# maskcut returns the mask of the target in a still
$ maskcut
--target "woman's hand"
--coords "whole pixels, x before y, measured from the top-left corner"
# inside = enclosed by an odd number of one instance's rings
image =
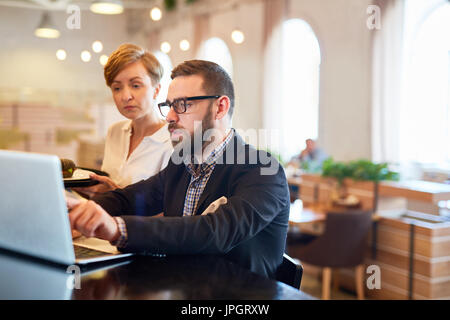
[[[75,239],[81,237],[82,235],[80,232],[74,229],[71,230],[72,234],[72,239]]]
[[[92,186],[89,187],[71,188],[75,191],[90,199],[91,198],[98,194],[113,190],[119,188],[120,188],[112,179],[106,176],[101,176],[91,172],[90,177],[91,179],[99,181],[99,184]]]

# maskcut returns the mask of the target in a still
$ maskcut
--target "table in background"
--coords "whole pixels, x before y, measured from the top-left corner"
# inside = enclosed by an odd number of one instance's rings
[[[326,213],[321,205],[312,205],[307,207],[303,207],[302,201],[298,199],[293,202],[290,207],[289,224],[291,226],[299,227],[302,233],[305,233],[315,235],[319,235],[323,233],[324,223],[326,219]]]
[[[306,206],[302,206],[302,201],[298,199],[291,203],[290,210],[289,221],[289,225],[299,227],[302,232],[309,234],[315,235],[319,235],[323,233],[327,214],[329,212],[346,212],[354,210],[361,210],[358,208],[347,208],[331,207],[325,203],[320,203],[310,204]],[[379,221],[380,217],[379,213],[373,213],[372,217],[372,221],[375,222]]]
[[[117,299],[202,300],[224,299],[231,300],[241,299],[250,300],[281,300],[314,299],[310,296],[283,283],[260,276],[245,269],[219,256],[173,256],[161,258],[145,256],[137,256],[127,260],[111,262],[101,265],[102,269],[98,268],[94,270],[82,269],[80,289],[69,289],[73,283],[73,275],[66,272],[66,267],[52,264],[6,251],[0,249],[0,299]]]

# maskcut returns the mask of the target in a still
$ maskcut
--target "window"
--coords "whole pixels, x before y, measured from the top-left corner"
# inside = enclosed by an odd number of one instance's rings
[[[171,77],[170,76],[173,68],[172,63],[169,56],[161,51],[157,51],[153,53],[163,67],[164,72],[162,78],[160,82],[161,86],[161,89],[159,94],[155,105],[156,109],[157,109],[157,105],[158,103],[166,101],[168,90],[169,85],[171,81]],[[160,114],[159,110],[157,110],[156,110],[158,115]]]
[[[224,41],[217,37],[213,37],[204,42],[200,49],[198,53],[198,57],[199,59],[211,61],[216,63],[223,67],[227,72],[232,79],[233,75],[233,69],[232,58],[228,47]]]
[[[428,164],[439,168],[450,169],[450,109],[449,105],[450,87],[450,39],[448,31],[450,30],[450,4],[446,1],[436,7],[425,10],[417,2],[407,1],[405,9],[405,34],[403,80],[404,81],[403,98],[400,114],[400,136],[399,153],[401,162],[417,162],[423,165]]]
[[[280,151],[284,159],[287,160],[305,147],[304,143],[307,138],[317,139],[318,135],[319,99],[319,77],[321,56],[318,40],[309,24],[303,20],[297,19],[292,19],[283,22],[281,31],[282,43],[281,57],[274,57],[280,59],[281,67],[281,72],[278,76],[281,81],[279,88],[281,92],[278,93],[281,128]]]

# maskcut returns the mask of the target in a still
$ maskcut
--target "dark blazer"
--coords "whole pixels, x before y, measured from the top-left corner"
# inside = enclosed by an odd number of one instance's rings
[[[122,189],[117,189],[94,198],[107,212],[114,216],[121,216],[126,224],[128,235],[128,242],[126,247],[119,250],[129,252],[179,254],[221,254],[226,258],[264,276],[273,277],[276,268],[281,264],[285,247],[290,205],[288,188],[284,171],[277,161],[264,151],[257,150],[244,142],[240,136],[235,133],[218,161],[201,196],[194,216],[182,217],[186,192],[191,178],[184,164],[174,164],[171,158],[167,167],[156,175]],[[224,195],[229,202],[219,207],[214,213],[200,215],[210,204]],[[150,217],[163,211],[165,217]]]

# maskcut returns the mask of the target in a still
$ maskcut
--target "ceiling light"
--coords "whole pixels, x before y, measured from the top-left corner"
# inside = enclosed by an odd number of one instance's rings
[[[162,17],[162,12],[158,7],[154,7],[150,12],[150,16],[153,21],[159,21]]]
[[[183,41],[180,41],[179,46],[182,51],[186,51],[189,50],[190,46],[190,45],[189,41],[185,40],[181,40]]]
[[[91,4],[90,9],[92,12],[100,14],[109,14],[107,15],[121,14],[124,10],[122,2],[119,0],[105,0],[101,1],[95,1]]]
[[[162,43],[160,48],[162,52],[167,54],[168,53],[169,53],[171,49],[171,45],[167,42],[164,42]]]
[[[100,64],[104,66],[104,64],[105,66],[108,60],[108,56],[106,55],[101,55],[99,59]]]
[[[65,60],[67,56],[66,51],[62,49],[58,49],[60,50],[57,50],[56,55],[57,59],[63,61],[61,60]]]
[[[38,37],[45,38],[58,38],[60,35],[60,33],[56,28],[51,21],[51,20],[50,16],[48,12],[44,12],[42,16],[41,21],[39,25],[35,30],[34,34]]]
[[[231,33],[231,37],[234,43],[235,42],[236,44],[240,44],[244,42],[245,38],[244,33],[241,31],[237,29]]]
[[[94,41],[92,45],[92,50],[96,53],[98,53],[102,51],[103,50],[103,46],[102,42],[98,41]]]
[[[83,62],[89,62],[91,59],[91,53],[89,51],[85,50],[81,52],[81,58]]]

